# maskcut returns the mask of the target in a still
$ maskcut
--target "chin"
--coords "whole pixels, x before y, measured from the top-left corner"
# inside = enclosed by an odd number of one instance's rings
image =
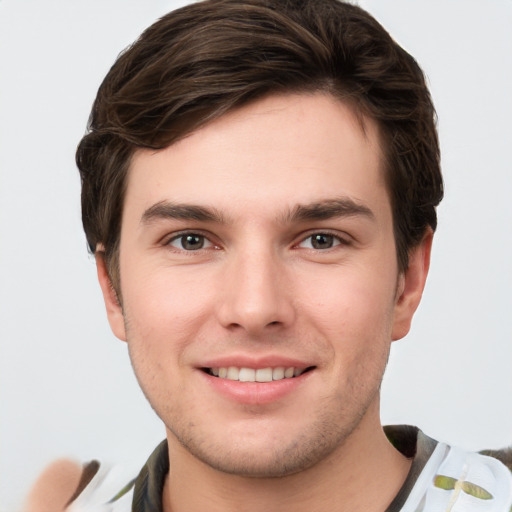
[[[196,436],[184,438],[174,435],[185,450],[195,458],[215,470],[228,474],[254,478],[279,478],[295,474],[314,466],[327,458],[344,444],[346,440],[357,426],[357,422],[341,428],[339,423],[332,422],[318,421],[315,425],[310,425],[301,432],[287,432],[280,437],[274,432],[265,433],[262,428],[259,432],[253,432],[244,434],[232,432],[213,441],[211,435],[199,436],[210,441],[204,442]]]
[[[220,456],[209,456],[203,453],[194,454],[197,458],[210,467],[223,473],[252,478],[279,478],[291,475],[308,469],[327,456],[330,450],[318,449],[316,451],[300,449],[296,447],[289,447],[285,450],[272,450],[267,447],[264,454],[261,449],[256,453],[247,449],[241,450],[234,449]]]

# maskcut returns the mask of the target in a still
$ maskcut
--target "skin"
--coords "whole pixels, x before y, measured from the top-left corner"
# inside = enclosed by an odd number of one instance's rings
[[[48,465],[33,484],[25,502],[23,510],[26,512],[64,512],[67,504],[70,498],[73,494],[79,483],[82,470],[82,466],[73,461],[64,459],[59,459]]]
[[[370,119],[358,120],[349,107],[325,94],[270,96],[228,114],[162,151],[137,150],[129,172],[120,242],[120,305],[109,281],[100,247],[97,254],[98,274],[112,331],[128,344],[133,367],[145,395],[166,426],[171,467],[164,491],[164,511],[233,510],[321,510],[380,511],[386,508],[402,484],[410,465],[386,440],[379,420],[379,389],[392,341],[407,334],[427,276],[432,237],[430,231],[411,253],[408,271],[398,272],[390,202],[385,185],[378,129]],[[313,368],[288,392],[268,402],[257,397],[240,402],[220,392],[201,368],[215,360],[254,360],[291,358]],[[192,236],[198,251],[183,245],[184,233]],[[197,218],[197,207],[209,211],[209,217]]]

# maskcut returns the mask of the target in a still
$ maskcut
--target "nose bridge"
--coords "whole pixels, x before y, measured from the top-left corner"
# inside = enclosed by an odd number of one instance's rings
[[[283,325],[289,324],[293,316],[293,308],[286,286],[283,286],[284,264],[282,260],[269,243],[265,244],[255,240],[234,253],[226,268],[224,301],[219,306],[221,321],[225,327],[237,326],[255,335],[270,326]]]

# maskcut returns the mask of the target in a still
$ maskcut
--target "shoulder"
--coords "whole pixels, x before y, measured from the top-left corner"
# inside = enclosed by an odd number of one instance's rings
[[[409,475],[400,493],[387,512],[428,512],[442,510],[450,510],[454,512],[467,512],[471,511],[488,512],[512,512],[512,449],[488,450],[478,453],[464,450],[432,439],[416,428],[399,426],[386,427],[386,433],[393,445],[408,457],[413,456],[413,461]]]
[[[482,450],[480,453],[483,455],[489,456],[493,458],[497,459],[501,462],[512,472],[512,447],[496,450]]]
[[[437,510],[453,510],[453,512],[476,510],[483,512],[512,512],[512,473],[503,463],[496,458],[486,455],[466,451],[440,442],[418,480],[423,480],[425,492],[423,499],[424,511]]]

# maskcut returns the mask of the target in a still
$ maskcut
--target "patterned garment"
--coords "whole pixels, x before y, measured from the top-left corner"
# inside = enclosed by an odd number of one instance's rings
[[[414,427],[406,426],[387,426],[385,431],[391,443],[408,458],[412,458],[412,465],[404,484],[393,501],[385,512],[512,512],[512,473],[500,462],[493,457],[464,451],[433,440]],[[162,491],[169,466],[167,442],[163,441],[155,450],[141,470],[137,478],[131,480],[127,468],[105,468],[94,462],[86,466],[83,479],[66,512],[162,512]]]

